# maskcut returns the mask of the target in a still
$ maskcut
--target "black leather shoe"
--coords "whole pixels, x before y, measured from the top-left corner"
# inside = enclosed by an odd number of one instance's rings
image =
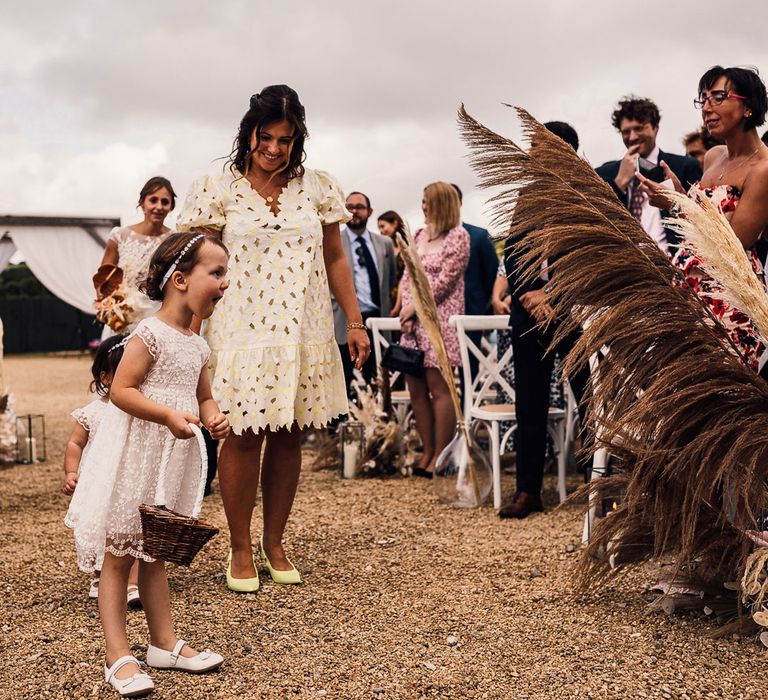
[[[543,512],[544,509],[540,494],[532,494],[524,492],[518,492],[514,494],[511,502],[500,509],[498,514],[501,519],[522,519],[535,512]]]
[[[412,476],[420,477],[429,479],[433,479],[433,472],[424,469],[419,467],[412,467]]]

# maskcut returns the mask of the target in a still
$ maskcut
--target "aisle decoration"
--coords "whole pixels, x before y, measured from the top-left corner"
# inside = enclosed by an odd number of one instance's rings
[[[553,342],[589,323],[565,364],[565,374],[573,372],[604,346],[611,348],[600,364],[599,381],[591,388],[587,421],[595,446],[606,446],[622,465],[623,473],[592,482],[585,490],[622,488],[627,496],[612,516],[599,520],[585,549],[580,568],[582,587],[596,587],[627,566],[668,555],[675,558],[677,571],[698,588],[723,590],[723,582],[746,575],[754,543],[750,533],[763,531],[761,513],[768,512],[768,384],[742,364],[739,352],[715,318],[601,178],[572,149],[522,109],[516,109],[531,145],[529,151],[487,129],[467,114],[462,105],[458,120],[483,186],[501,188],[493,197],[494,223],[517,238],[529,279],[539,274],[544,259],[550,259],[549,301],[561,322]],[[696,212],[679,198],[680,211],[691,215],[691,225],[701,229]],[[700,209],[721,230],[722,223],[706,205]],[[611,565],[597,556],[601,550],[609,552]]]

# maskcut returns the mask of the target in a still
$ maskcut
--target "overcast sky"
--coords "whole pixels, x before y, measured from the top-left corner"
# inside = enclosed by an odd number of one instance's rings
[[[680,136],[698,126],[700,114],[691,106],[700,74],[713,64],[750,64],[768,72],[768,31],[764,2],[745,0],[734,6],[708,0],[647,0],[643,3],[489,0],[456,3],[449,0],[272,0],[165,1],[90,0],[2,2],[0,33],[0,214],[57,214],[122,217],[124,224],[139,220],[135,199],[144,180],[157,173],[169,177],[181,198],[194,178],[218,166],[214,159],[227,154],[251,94],[272,83],[287,83],[297,90],[308,112],[307,166],[331,171],[346,189],[368,192],[377,213],[396,208],[415,226],[421,223],[419,204],[423,186],[438,179],[456,182],[466,191],[464,220],[481,225],[488,220],[456,128],[456,110],[463,101],[471,114],[501,134],[518,136],[512,114],[501,102],[523,106],[542,121],[558,119],[570,122],[580,134],[583,154],[595,165],[624,153],[620,140],[610,124],[611,109],[620,96],[631,93],[654,98],[663,113],[658,144],[667,151],[681,152]]]

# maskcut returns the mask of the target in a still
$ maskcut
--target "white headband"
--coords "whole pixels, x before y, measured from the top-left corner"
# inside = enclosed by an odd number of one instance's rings
[[[172,275],[175,271],[179,263],[184,256],[195,242],[205,237],[206,234],[198,234],[190,240],[180,252],[163,277],[160,285],[160,289],[163,289]]]

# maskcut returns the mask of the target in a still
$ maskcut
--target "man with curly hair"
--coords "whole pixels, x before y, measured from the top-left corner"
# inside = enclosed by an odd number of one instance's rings
[[[673,231],[662,226],[662,220],[668,213],[650,205],[647,196],[637,186],[636,172],[643,170],[646,174],[655,166],[666,164],[686,188],[699,180],[702,174],[701,166],[696,159],[660,151],[656,143],[661,115],[658,106],[650,99],[633,96],[628,96],[621,99],[612,115],[612,123],[619,133],[627,150],[621,159],[607,162],[597,168],[597,172],[614,190],[619,198],[641,224],[650,237],[655,241],[661,250],[669,255],[675,253],[672,247],[679,242],[679,236]]]

